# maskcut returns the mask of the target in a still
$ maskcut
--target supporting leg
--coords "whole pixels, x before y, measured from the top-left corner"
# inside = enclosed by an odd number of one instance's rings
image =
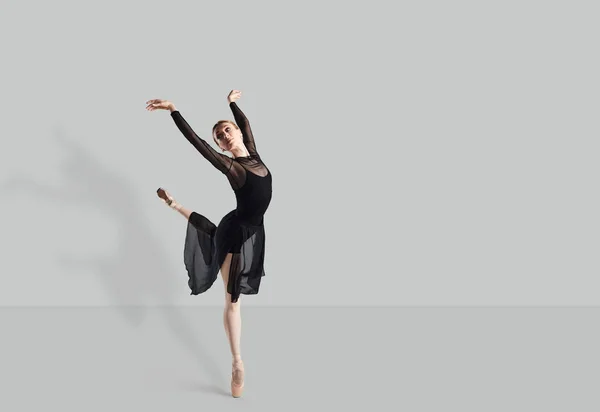
[[[223,318],[226,334],[229,341],[232,357],[232,379],[231,386],[232,394],[235,398],[241,396],[244,380],[244,371],[240,345],[241,341],[241,325],[240,298],[235,303],[231,302],[231,295],[227,291],[227,284],[233,255],[228,253],[221,267],[221,274],[224,282],[225,292],[225,305]]]

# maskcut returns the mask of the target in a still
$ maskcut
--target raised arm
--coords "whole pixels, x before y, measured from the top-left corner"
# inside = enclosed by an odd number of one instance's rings
[[[173,107],[171,111],[171,116],[181,132],[186,138],[212,165],[226,175],[231,167],[233,160],[229,157],[219,153],[215,150],[204,140],[199,137],[193,130],[183,117],[180,112]]]
[[[171,112],[171,116],[179,129],[186,138],[213,166],[225,174],[229,173],[230,170],[233,163],[233,159],[217,152],[205,141],[196,134],[185,120],[172,102],[162,99],[153,99],[146,102],[146,110],[150,111],[161,110],[168,110]]]
[[[244,114],[240,109],[234,101],[229,104],[231,109],[236,123],[240,128],[242,132],[243,136],[243,141],[246,147],[251,154],[256,154],[256,147],[254,139],[250,125],[248,120]]]
[[[257,154],[256,146],[250,125],[248,119],[240,109],[235,102],[235,100],[239,99],[241,95],[241,92],[236,90],[232,90],[228,97],[229,105],[232,111],[236,124],[239,126],[243,136],[243,141],[250,154]]]

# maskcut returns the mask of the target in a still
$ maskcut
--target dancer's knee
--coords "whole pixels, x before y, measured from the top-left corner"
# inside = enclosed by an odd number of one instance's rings
[[[226,292],[225,295],[225,309],[230,312],[236,312],[240,310],[240,299],[238,298],[237,302],[231,302],[231,294],[230,294]]]

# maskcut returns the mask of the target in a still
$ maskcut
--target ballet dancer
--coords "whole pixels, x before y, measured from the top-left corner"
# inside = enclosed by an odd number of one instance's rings
[[[257,151],[254,137],[247,118],[235,102],[242,96],[240,90],[232,90],[226,98],[235,120],[219,120],[212,129],[212,137],[223,153],[218,152],[195,133],[171,101],[160,99],[146,101],[148,111],[167,110],[183,135],[198,151],[208,161],[227,178],[236,198],[236,208],[225,215],[217,225],[201,214],[186,208],[178,202],[163,188],[157,189],[157,195],[162,201],[185,217],[188,222],[184,250],[184,263],[189,276],[188,285],[193,296],[202,293],[210,288],[220,272],[226,289],[223,320],[233,359],[232,366],[231,392],[233,397],[241,397],[244,385],[244,369],[240,347],[241,325],[240,294],[257,294],[264,271],[265,243],[264,216],[272,198],[272,175]],[[228,151],[232,156],[222,154]]]

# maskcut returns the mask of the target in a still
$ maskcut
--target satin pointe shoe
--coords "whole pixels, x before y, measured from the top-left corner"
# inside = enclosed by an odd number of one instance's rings
[[[232,368],[231,391],[233,397],[238,398],[242,396],[244,385],[244,369],[242,361],[237,361],[233,363]]]

